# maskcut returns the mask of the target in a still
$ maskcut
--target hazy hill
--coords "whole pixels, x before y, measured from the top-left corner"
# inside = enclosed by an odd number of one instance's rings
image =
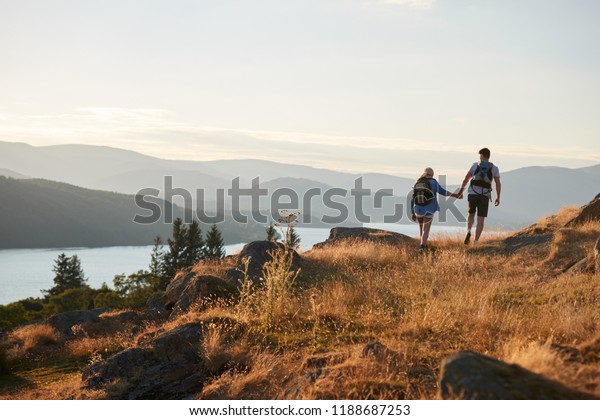
[[[25,248],[94,246],[141,245],[152,244],[154,237],[159,234],[164,240],[170,236],[172,225],[161,222],[149,225],[133,223],[133,219],[136,214],[148,215],[147,211],[137,208],[133,196],[101,191],[96,191],[56,182],[37,179],[17,180],[0,176],[0,248]],[[231,222],[226,222],[219,226],[227,243],[243,242],[264,237],[264,227],[255,225],[238,225]],[[183,216],[183,209],[175,207],[173,214],[176,218]],[[165,202],[158,199],[154,201],[164,210]],[[208,230],[208,225],[201,225],[204,232]]]
[[[406,206],[406,196],[412,189],[414,179],[375,173],[359,174],[347,173],[301,165],[293,165],[253,159],[238,160],[194,161],[160,159],[130,151],[101,146],[69,145],[35,147],[22,143],[0,142],[0,167],[19,173],[78,185],[89,188],[133,194],[143,188],[157,188],[163,196],[165,187],[164,175],[173,175],[173,187],[188,190],[194,195],[197,189],[205,189],[206,208],[214,209],[214,189],[219,188],[230,189],[233,178],[240,177],[242,189],[249,187],[251,179],[259,176],[262,185],[272,189],[285,186],[301,193],[313,185],[329,186],[349,190],[354,188],[356,178],[362,177],[364,187],[374,191],[393,188],[395,198],[384,200],[384,209],[378,210],[373,209],[372,200],[366,200],[365,208],[379,221],[383,215],[393,214],[396,204],[402,203]],[[513,228],[525,225],[554,212],[564,204],[581,205],[598,192],[600,183],[600,165],[577,169],[569,169],[557,167],[530,167],[502,173],[503,194],[501,206],[493,209],[488,224]],[[455,204],[462,214],[466,212],[466,200]],[[313,209],[313,214],[319,214],[326,210],[318,206]],[[249,208],[249,200],[243,200],[242,211]],[[268,206],[268,200],[261,200],[261,206]],[[335,201],[353,203],[348,198]],[[174,203],[183,204],[178,198]],[[231,205],[226,201],[226,209]]]
[[[8,169],[2,168],[0,168],[0,176],[10,177],[11,178],[17,179],[21,179],[30,178],[27,176],[19,173]]]

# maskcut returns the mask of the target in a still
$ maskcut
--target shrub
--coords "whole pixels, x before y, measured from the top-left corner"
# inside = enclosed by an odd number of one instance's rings
[[[38,349],[39,347],[58,343],[59,337],[59,333],[55,328],[47,324],[37,324],[35,325],[29,325],[19,329],[13,333],[14,338],[22,342],[22,352],[28,352]]]

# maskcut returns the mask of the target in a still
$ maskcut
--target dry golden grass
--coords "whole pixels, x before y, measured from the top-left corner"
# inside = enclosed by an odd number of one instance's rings
[[[105,347],[115,351],[122,346],[145,345],[156,336],[186,323],[197,322],[203,325],[203,339],[200,356],[211,378],[197,398],[246,399],[292,398],[297,399],[436,399],[440,364],[444,358],[459,350],[472,350],[520,365],[570,386],[600,396],[600,275],[589,272],[563,274],[562,266],[577,258],[590,257],[593,243],[600,234],[600,223],[594,222],[567,229],[562,227],[574,210],[568,208],[539,227],[553,235],[549,246],[511,255],[500,252],[474,252],[463,245],[460,237],[439,238],[432,242],[436,251],[422,256],[413,249],[357,242],[313,250],[303,254],[302,270],[298,275],[285,265],[274,266],[265,274],[285,287],[273,286],[274,294],[269,295],[268,288],[255,290],[237,303],[225,302],[206,308],[195,308],[174,319],[149,325],[134,337],[118,338],[112,325],[92,336],[78,337],[65,346],[72,357],[90,357]],[[51,388],[35,388],[35,398],[50,398],[54,395],[100,398],[111,397],[110,388],[104,394],[76,393],[77,382],[73,380],[73,389],[67,384]],[[376,339],[388,348],[388,356],[381,358],[362,355],[364,346]],[[200,272],[220,273],[232,263],[204,263],[194,268]],[[555,343],[572,348],[581,355],[574,358],[558,351]],[[499,242],[503,238],[490,238],[489,243]]]
[[[59,339],[59,332],[53,327],[46,324],[36,324],[23,327],[16,330],[9,336],[9,340],[18,343],[17,347],[13,348],[13,353],[10,358],[18,358],[33,351],[40,351],[41,347],[56,344]]]
[[[543,217],[537,221],[536,226],[541,229],[549,229],[547,228],[555,229],[563,226],[577,215],[580,209],[579,207],[573,206],[565,206],[559,210],[556,214],[549,216]]]

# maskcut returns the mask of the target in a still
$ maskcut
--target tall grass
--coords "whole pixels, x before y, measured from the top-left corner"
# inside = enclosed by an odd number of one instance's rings
[[[589,272],[564,275],[561,267],[575,257],[590,255],[594,239],[600,236],[600,223],[595,222],[563,230],[561,216],[552,221],[553,237],[548,246],[510,255],[499,253],[473,252],[462,244],[461,238],[443,238],[435,243],[437,251],[422,256],[410,248],[385,246],[367,242],[350,242],[307,252],[302,255],[302,273],[295,269],[290,251],[276,251],[264,269],[261,287],[251,287],[248,281],[239,301],[191,311],[166,322],[151,324],[131,342],[144,347],[157,335],[188,322],[201,322],[204,329],[200,356],[210,378],[198,398],[286,398],[415,399],[436,397],[440,364],[445,357],[459,350],[472,350],[518,364],[575,388],[600,395],[600,275]],[[378,358],[362,355],[364,346],[373,340],[383,343],[393,357]],[[118,336],[107,332],[87,341],[80,337],[81,356],[106,344],[100,340]],[[581,360],[568,360],[553,344],[568,346],[585,355]],[[221,263],[216,267],[196,266],[197,270],[211,269],[216,273],[232,268]],[[75,343],[65,346],[75,353]]]

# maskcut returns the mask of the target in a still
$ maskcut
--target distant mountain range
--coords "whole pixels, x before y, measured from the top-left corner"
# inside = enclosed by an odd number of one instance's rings
[[[231,188],[233,179],[239,177],[242,188],[248,188],[253,178],[260,177],[261,187],[269,189],[269,197],[260,198],[260,208],[266,211],[270,206],[271,195],[276,189],[289,188],[302,197],[310,188],[320,188],[324,191],[333,188],[341,188],[349,192],[358,177],[362,177],[362,187],[373,190],[393,189],[394,197],[384,197],[381,210],[374,208],[373,198],[364,200],[364,211],[377,222],[382,221],[384,215],[393,214],[397,205],[403,205],[406,212],[407,195],[412,189],[414,179],[375,173],[361,174],[346,173],[300,165],[293,165],[253,159],[242,160],[192,161],[159,159],[131,151],[101,146],[67,145],[36,147],[27,144],[0,142],[0,168],[16,174],[15,178],[41,178],[64,182],[88,188],[130,194],[134,194],[144,188],[157,188],[164,197],[166,175],[172,176],[173,186],[185,189],[193,195],[198,188],[206,191],[205,207],[212,211],[215,207],[215,190]],[[502,204],[490,211],[489,225],[516,228],[533,222],[545,215],[552,214],[565,205],[583,205],[600,191],[600,164],[590,167],[575,169],[556,167],[528,167],[502,173]],[[311,211],[314,220],[320,220],[323,215],[338,215],[337,211],[324,205],[321,200],[313,199]],[[442,202],[442,209],[449,205],[460,214],[466,211],[466,200],[455,202],[451,201]],[[354,206],[353,197],[347,196],[332,199],[350,208]],[[459,224],[459,218],[449,212],[448,224]],[[250,209],[250,199],[244,199],[240,204],[243,211]],[[359,220],[351,216],[344,224],[358,224]],[[229,197],[225,194],[225,209],[231,209]],[[179,198],[175,197],[173,202],[184,205]],[[409,223],[405,216],[401,222]]]
[[[146,215],[148,212],[137,207],[133,196],[110,192],[90,190],[58,182],[39,179],[16,179],[0,176],[0,248],[90,247],[147,245],[152,244],[155,237],[160,234],[164,243],[171,236],[172,226],[162,219],[152,224],[133,223],[135,214]],[[236,243],[265,238],[264,227],[254,224],[237,224],[229,220],[219,225],[226,243]],[[152,201],[164,213],[165,207],[171,204],[159,199],[147,200]],[[173,217],[184,217],[184,209],[173,206]],[[201,223],[202,230],[205,234],[210,226]]]

